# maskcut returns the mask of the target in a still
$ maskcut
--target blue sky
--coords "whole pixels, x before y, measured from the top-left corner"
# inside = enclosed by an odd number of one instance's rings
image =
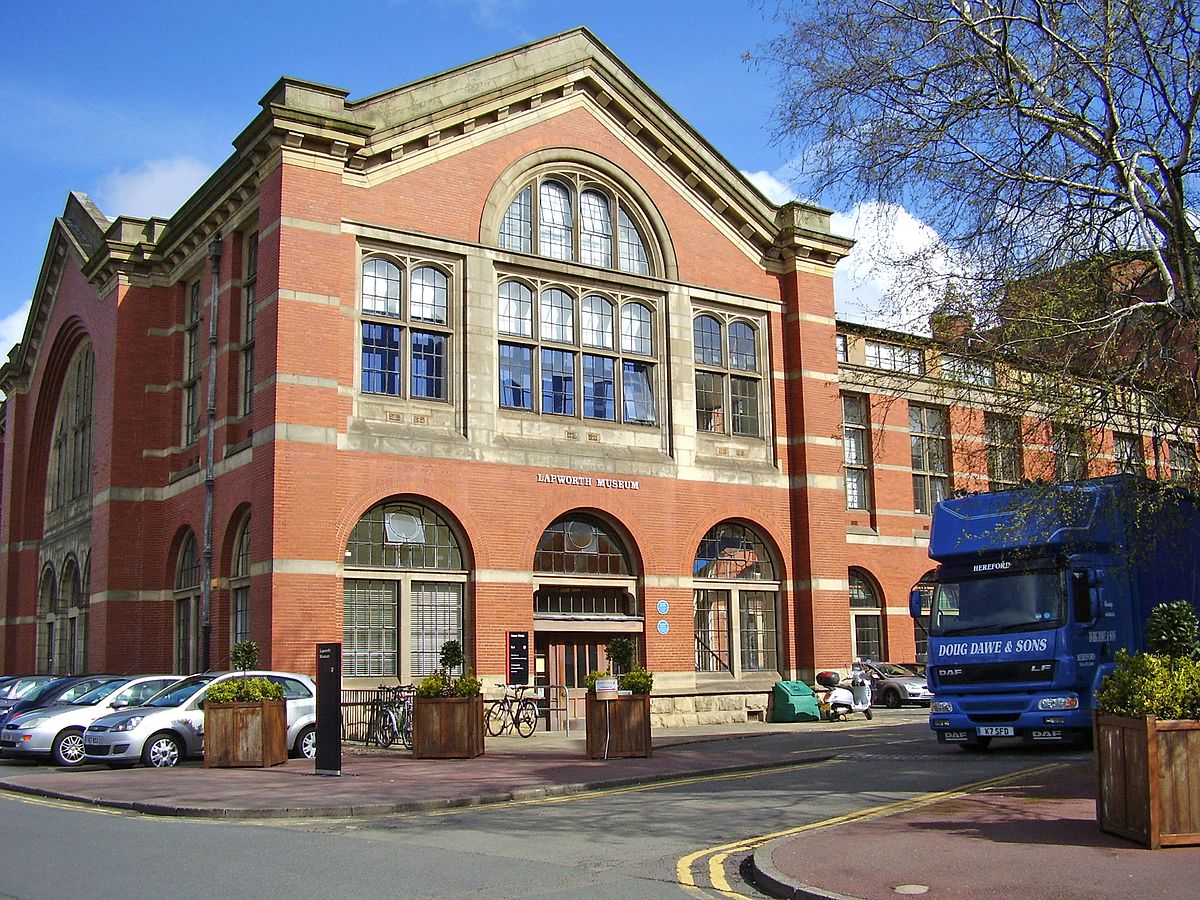
[[[210,0],[205,4],[10,0],[0,7],[0,103],[10,124],[0,134],[0,360],[20,337],[52,223],[72,189],[88,193],[107,215],[169,215],[232,151],[231,141],[258,111],[258,100],[282,74],[347,88],[352,97],[361,97],[584,24],[731,161],[777,201],[787,199],[786,173],[790,150],[770,140],[775,91],[771,73],[750,67],[741,57],[774,35],[779,27],[770,17],[772,4],[743,0],[569,2],[545,0],[358,0],[354,3]],[[848,268],[839,283],[839,305],[845,309],[854,290],[873,292],[862,275],[851,286]],[[835,223],[846,235],[855,232],[855,222],[839,216]]]

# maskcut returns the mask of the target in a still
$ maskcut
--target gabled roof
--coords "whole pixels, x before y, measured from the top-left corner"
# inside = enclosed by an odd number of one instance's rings
[[[63,215],[55,219],[43,260],[21,342],[10,349],[7,361],[0,368],[0,390],[8,394],[28,380],[34,351],[40,344],[54,301],[67,255],[71,253],[80,267],[103,246],[105,233],[113,224],[84,193],[70,192]]]

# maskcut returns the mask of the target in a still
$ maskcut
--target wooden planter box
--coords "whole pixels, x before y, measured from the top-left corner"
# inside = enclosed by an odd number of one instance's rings
[[[413,710],[413,757],[420,759],[466,759],[478,757],[484,753],[484,712],[483,697],[415,698]]]
[[[286,763],[288,755],[286,703],[282,700],[267,700],[256,702],[206,703],[204,710],[204,767],[268,767]]]
[[[1097,716],[1095,722],[1095,756],[1098,782],[1097,819],[1101,829],[1158,849],[1163,846],[1200,845],[1200,779],[1194,775],[1200,763],[1200,720],[1160,720],[1151,715],[1141,719]]]
[[[625,757],[648,757],[652,756],[649,695],[622,696],[611,700],[601,700],[589,692],[585,700],[586,723],[586,751],[589,759],[599,759]]]

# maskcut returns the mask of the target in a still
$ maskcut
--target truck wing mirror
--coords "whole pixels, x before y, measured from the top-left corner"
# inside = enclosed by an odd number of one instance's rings
[[[909,599],[910,611],[910,616],[916,619],[920,619],[923,614],[922,608],[923,604],[923,592],[919,589],[914,588],[910,593]]]

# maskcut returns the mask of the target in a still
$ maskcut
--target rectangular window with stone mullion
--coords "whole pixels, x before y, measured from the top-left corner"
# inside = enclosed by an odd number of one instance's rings
[[[244,268],[243,289],[243,331],[240,351],[242,364],[242,384],[240,414],[246,416],[252,411],[255,380],[254,366],[255,356],[255,328],[258,266],[258,234],[252,234],[247,240]]]
[[[984,426],[988,464],[989,490],[994,491],[1010,490],[1019,486],[1023,473],[1021,426],[1019,420],[1014,417],[990,414],[985,414]]]
[[[867,403],[864,395],[842,394],[843,420],[843,437],[846,501],[848,509],[864,510],[869,508],[869,472],[870,462]]]
[[[909,408],[909,413],[914,509],[916,513],[930,515],[937,503],[946,498],[948,491],[949,454],[948,419],[946,409],[912,404]]]
[[[202,308],[199,281],[189,286],[185,310],[183,393],[183,445],[188,446],[196,442],[199,436],[200,383],[199,349]]]

